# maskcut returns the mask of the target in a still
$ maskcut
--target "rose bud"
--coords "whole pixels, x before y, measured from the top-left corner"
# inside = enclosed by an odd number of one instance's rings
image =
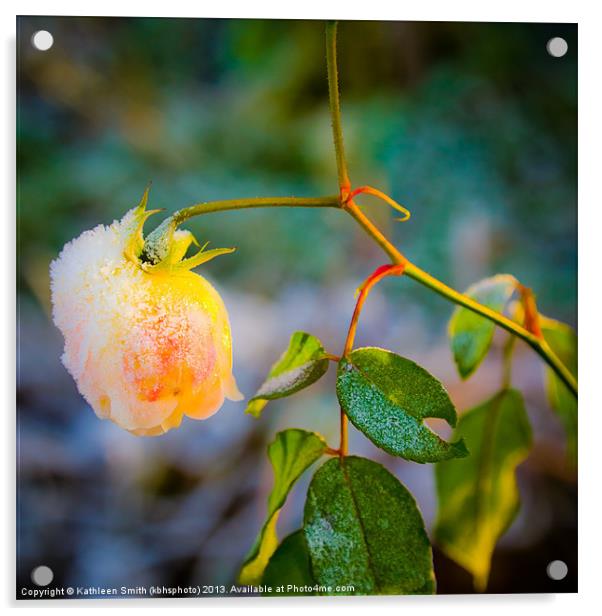
[[[138,206],[108,227],[100,225],[68,243],[51,266],[51,286],[54,321],[66,340],[62,362],[76,382],[78,389],[100,418],[109,419],[121,427],[137,435],[157,436],[179,426],[184,415],[196,419],[206,419],[218,411],[226,397],[232,400],[241,400],[232,372],[231,335],[227,311],[220,296],[210,283],[190,269],[232,249],[201,250],[191,258],[183,258],[194,239],[191,232],[176,230],[174,223],[165,225],[154,249],[162,258],[145,261],[143,257],[145,246],[142,230],[145,220],[156,211],[146,211],[148,189]]]

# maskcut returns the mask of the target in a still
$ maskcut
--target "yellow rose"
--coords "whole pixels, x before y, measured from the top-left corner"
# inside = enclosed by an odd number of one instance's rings
[[[151,212],[146,211],[147,191],[139,206],[108,227],[100,225],[68,243],[51,266],[51,284],[54,321],[66,340],[62,362],[76,382],[79,390],[100,418],[111,420],[121,427],[137,435],[160,435],[179,425],[184,415],[197,419],[205,419],[219,410],[225,397],[234,400],[242,399],[232,375],[231,333],[226,309],[218,293],[206,279],[188,270],[209,259],[232,249],[201,251],[189,259],[182,259],[194,238],[189,232],[169,229],[163,238],[163,259],[155,265],[145,263],[139,258],[143,248],[142,225]]]

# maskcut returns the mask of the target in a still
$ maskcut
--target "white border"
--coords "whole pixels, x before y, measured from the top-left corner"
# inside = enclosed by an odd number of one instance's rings
[[[289,3],[261,0],[250,2],[226,0],[218,3],[204,3],[182,0],[174,0],[167,3],[147,3],[112,0],[102,2],[82,4],[76,0],[56,0],[50,5],[44,2],[23,0],[15,4],[17,14],[30,15],[67,15],[128,16],[137,15],[175,17],[226,17],[249,18],[400,20],[453,21],[492,21],[575,22],[588,11],[579,1],[569,3],[516,0],[506,0],[502,3],[488,3],[465,0],[457,0],[453,2],[426,0],[415,2],[394,3],[384,0],[371,0],[368,4],[339,0],[322,1],[316,0],[306,0],[301,3]]]
[[[287,3],[262,0],[208,3],[176,0],[152,4],[122,0],[105,0],[101,3],[55,0],[52,4],[28,1],[7,3],[3,8],[3,61],[1,65],[3,90],[1,118],[4,138],[1,150],[2,185],[4,192],[1,259],[5,269],[3,273],[2,331],[5,351],[0,377],[6,402],[3,414],[4,472],[0,473],[3,498],[0,510],[5,534],[0,567],[3,603],[22,609],[111,609],[111,613],[125,609],[136,611],[171,608],[219,611],[235,609],[252,612],[269,610],[351,612],[369,609],[389,611],[413,610],[427,615],[441,609],[492,615],[513,611],[565,615],[570,605],[579,600],[579,608],[598,606],[598,562],[600,556],[600,519],[602,512],[597,452],[600,446],[602,404],[596,387],[602,362],[593,349],[602,345],[598,313],[600,304],[602,208],[599,153],[602,143],[600,120],[602,107],[600,79],[601,15],[594,2],[577,1],[567,2],[512,0],[495,3],[468,0],[403,2],[372,0],[366,3],[306,0],[301,3]],[[14,600],[14,381],[15,371],[14,348],[15,335],[14,142],[15,105],[14,100],[15,14],[92,15],[134,15],[208,17],[389,19],[394,20],[579,22],[579,277],[580,382],[581,388],[580,408],[579,541],[579,595],[514,595],[473,597],[449,596],[418,598],[296,599],[227,599],[195,601],[172,600],[113,602],[21,602],[17,605]]]

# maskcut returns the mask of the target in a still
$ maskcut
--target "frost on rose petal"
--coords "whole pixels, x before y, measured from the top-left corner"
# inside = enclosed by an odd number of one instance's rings
[[[182,268],[145,272],[137,262],[125,256],[134,234],[141,228],[144,212],[139,206],[108,227],[100,225],[68,243],[51,266],[51,284],[54,322],[64,335],[65,345],[62,361],[75,380],[79,390],[99,417],[110,419],[123,428],[140,435],[159,435],[180,424],[184,415],[197,419],[205,419],[219,410],[225,398],[241,399],[232,374],[231,336],[227,312],[218,293],[203,277]]]

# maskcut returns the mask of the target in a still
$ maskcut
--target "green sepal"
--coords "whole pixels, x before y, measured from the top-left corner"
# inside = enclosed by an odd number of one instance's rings
[[[201,247],[194,236],[190,231],[177,229],[174,218],[170,217],[164,221],[146,238],[144,246],[144,260],[141,265],[144,270],[150,273],[188,271],[218,256],[234,252],[236,248],[223,248],[206,250],[207,242]],[[198,252],[189,258],[184,258],[191,244],[200,248]]]
[[[150,187],[150,183],[145,190],[138,205],[125,215],[124,220],[130,212],[132,216],[128,227],[124,230],[128,237],[124,249],[124,254],[128,260],[138,264],[142,252],[144,248],[143,226],[147,219],[154,214],[162,211],[161,209],[151,210],[146,209]]]

